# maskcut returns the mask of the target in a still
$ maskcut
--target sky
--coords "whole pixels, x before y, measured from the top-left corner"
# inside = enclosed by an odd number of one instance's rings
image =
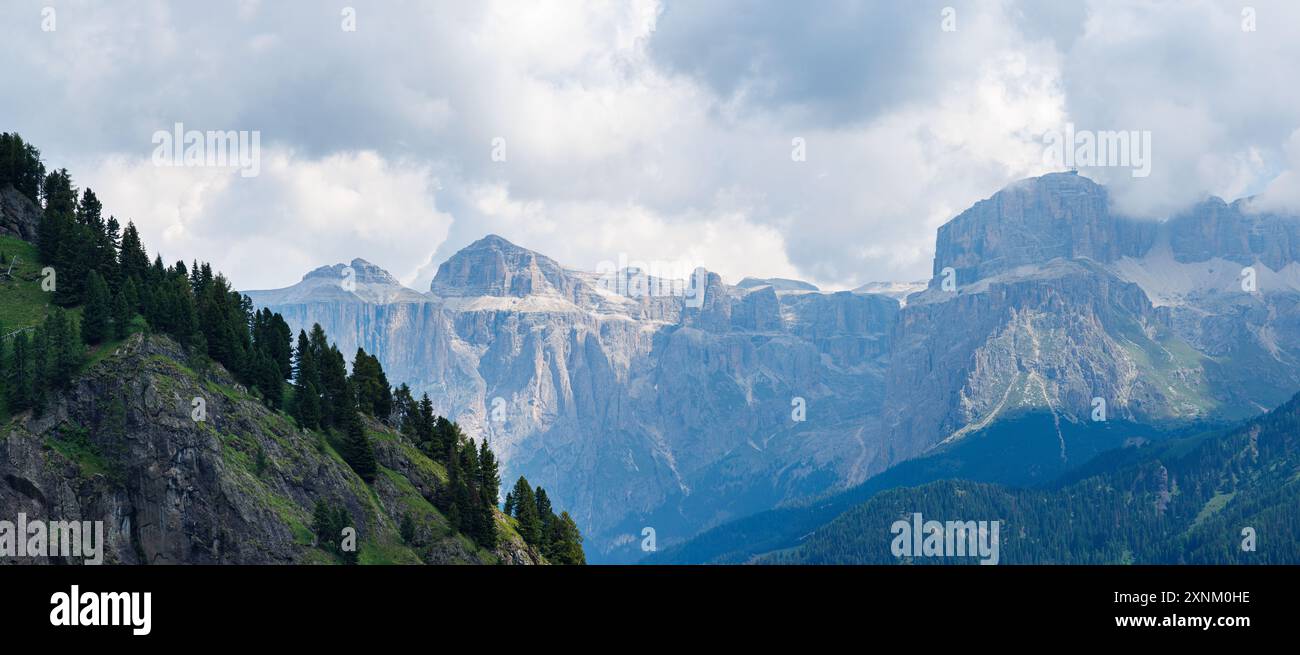
[[[1109,186],[1116,211],[1158,220],[1202,198],[1256,196],[1260,209],[1293,211],[1300,203],[1300,86],[1294,78],[1300,57],[1300,2],[1180,2],[738,1],[734,0],[374,1],[95,2],[6,0],[0,29],[0,130],[19,133],[41,148],[47,167],[68,167],[77,185],[94,189],[109,214],[138,224],[149,248],[169,260],[209,260],[243,289],[287,287],[312,268],[360,257],[381,265],[411,287],[426,291],[439,262],[490,232],[585,271],[612,261],[701,264],[733,284],[745,276],[798,278],[837,290],[872,281],[928,279],[937,227],[1012,181],[1063,169],[1045,156],[1045,135],[1067,129],[1150,133],[1150,175],[1135,178],[1130,168],[1080,166],[1081,172]],[[157,133],[179,125],[188,130],[257,133],[257,175],[229,166],[159,165]]]

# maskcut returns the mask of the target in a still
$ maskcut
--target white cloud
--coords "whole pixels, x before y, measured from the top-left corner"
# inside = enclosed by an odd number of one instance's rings
[[[935,227],[1013,180],[1044,172],[1042,134],[1072,121],[1081,129],[1153,130],[1152,177],[1135,180],[1125,170],[1091,169],[1125,211],[1158,216],[1211,192],[1231,198],[1268,189],[1280,199],[1296,164],[1282,149],[1300,122],[1300,88],[1279,77],[1300,57],[1300,6],[1257,1],[1258,31],[1244,34],[1238,8],[1211,2],[1090,3],[1083,9],[1007,0],[986,3],[837,3],[817,6],[676,2],[426,3],[356,0],[357,32],[343,33],[336,4],[243,2],[229,8],[192,4],[141,3],[129,10],[92,2],[60,9],[60,30],[51,36],[15,20],[0,26],[0,55],[10,64],[0,105],[0,129],[17,130],[42,147],[51,166],[68,165],[79,185],[95,187],[109,211],[141,222],[150,246],[174,258],[210,258],[244,287],[283,285],[317,265],[362,256],[421,286],[450,253],[492,231],[572,266],[588,266],[622,252],[645,259],[686,253],[731,279],[745,274],[804,278],[827,287],[929,276]],[[251,181],[204,169],[157,169],[147,165],[153,131],[177,122],[196,129],[251,129],[263,133],[263,173]],[[958,32],[941,32],[939,8],[951,4],[958,9]],[[808,161],[790,161],[793,137],[807,139]],[[492,138],[506,137],[508,161],[491,161]]]
[[[104,204],[122,222],[134,220],[152,254],[161,253],[167,261],[205,259],[227,274],[241,288],[264,288],[292,284],[303,273],[317,266],[364,257],[389,268],[396,276],[411,281],[431,250],[444,240],[452,218],[436,209],[435,183],[426,165],[388,161],[374,152],[339,153],[319,160],[303,159],[291,151],[263,149],[261,175],[251,178],[241,177],[236,169],[188,167],[154,167],[150,161],[117,156],[94,162],[83,162],[81,184],[94,188]]]

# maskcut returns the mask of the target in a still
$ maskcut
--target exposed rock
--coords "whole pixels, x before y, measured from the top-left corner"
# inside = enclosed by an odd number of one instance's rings
[[[37,240],[40,219],[43,212],[37,204],[10,185],[6,185],[0,192],[0,235],[11,236],[33,243]]]

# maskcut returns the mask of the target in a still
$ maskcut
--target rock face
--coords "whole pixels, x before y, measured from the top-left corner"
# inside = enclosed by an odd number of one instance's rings
[[[12,236],[30,242],[35,242],[38,234],[38,228],[42,212],[41,208],[32,200],[11,186],[5,186],[0,192],[0,236]]]
[[[955,268],[959,285],[1024,265],[1042,264],[1056,258],[1086,257],[1099,262],[1109,262],[1126,255],[1139,256],[1151,246],[1155,232],[1155,223],[1137,221],[1110,214],[1106,190],[1087,178],[1073,173],[1061,173],[1021,181],[976,204],[939,228],[933,274],[938,278],[945,267]]]
[[[1088,421],[1097,398],[1106,403],[1108,415],[1146,423],[1212,418],[1221,420],[1249,416],[1282,403],[1300,387],[1300,265],[1296,246],[1300,223],[1296,217],[1249,213],[1246,200],[1229,205],[1214,197],[1162,223],[1113,216],[1103,188],[1075,174],[1056,174],[1019,182],[972,207],[939,230],[934,277],[926,291],[909,297],[894,334],[884,421],[893,456],[908,458],[1022,408],[1047,409],[1063,421]],[[945,267],[956,270],[956,288],[944,289]],[[1255,287],[1244,287],[1247,265]]]
[[[12,522],[19,513],[46,521],[103,521],[105,534],[104,562],[130,564],[280,564],[330,561],[330,556],[313,546],[312,515],[317,499],[341,505],[353,519],[361,562],[534,562],[540,559],[516,538],[505,541],[494,556],[477,550],[462,538],[444,535],[446,523],[429,502],[438,486],[436,468],[413,447],[371,425],[382,474],[369,489],[318,436],[297,430],[283,415],[271,412],[250,396],[218,366],[200,373],[188,368],[183,350],[166,338],[135,336],[79,379],[69,391],[56,395],[39,419],[26,414],[16,417],[0,434],[0,516]],[[421,529],[415,543],[405,545],[398,536],[398,523],[406,513],[416,513]],[[194,420],[192,401],[202,397],[207,414],[202,422]],[[15,559],[21,563],[58,562],[59,557]]]
[[[1300,388],[1300,268],[1296,217],[1250,213],[1248,203],[1210,200],[1163,223],[1113,215],[1105,189],[1076,174],[1055,174],[1016,183],[962,213],[938,231],[933,279],[922,285],[883,284],[843,293],[823,293],[803,282],[747,278],[734,287],[707,271],[686,280],[656,280],[629,269],[599,274],[578,272],[491,235],[444,262],[427,295],[402,289],[376,273],[388,302],[301,284],[286,290],[250,293],[255,303],[283,313],[296,330],[318,321],[345,346],[377,353],[392,379],[429,393],[439,411],[490,437],[510,477],[524,473],[580,522],[591,562],[637,560],[645,528],[653,528],[661,547],[733,518],[848,485],[1021,411],[1049,411],[1059,425],[1104,415],[1153,425],[1246,416],[1279,404]],[[1065,461],[1075,452],[1059,428],[1050,438]],[[876,290],[907,298],[904,306]],[[943,285],[949,266],[956,286]]]
[[[318,322],[348,350],[358,345],[379,356],[390,378],[429,394],[438,410],[491,439],[509,479],[520,474],[545,487],[556,505],[579,520],[592,562],[639,559],[643,528],[652,527],[663,542],[690,537],[697,529],[861,477],[878,453],[877,445],[855,436],[873,430],[882,397],[881,383],[898,302],[880,296],[789,291],[767,283],[743,289],[726,285],[716,274],[700,274],[698,303],[685,294],[691,282],[648,280],[629,270],[600,275],[566,270],[550,259],[491,235],[456,254],[441,266],[427,296],[378,304],[300,285],[274,292],[248,292],[254,303],[282,313],[295,330]]]

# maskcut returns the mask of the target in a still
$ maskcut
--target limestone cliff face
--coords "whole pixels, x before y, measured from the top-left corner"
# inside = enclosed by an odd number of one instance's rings
[[[976,204],[939,228],[933,272],[937,278],[945,267],[955,268],[958,282],[963,284],[1024,265],[1042,264],[1056,258],[1086,257],[1099,262],[1109,262],[1124,256],[1139,256],[1149,249],[1155,234],[1155,222],[1133,220],[1111,214],[1106,190],[1089,179],[1072,173],[1060,173],[1021,181]]]
[[[0,515],[13,522],[19,513],[47,521],[104,521],[106,564],[276,564],[327,562],[331,558],[313,545],[312,514],[317,499],[341,505],[354,520],[361,562],[442,563],[504,561],[529,564],[541,560],[514,536],[493,554],[478,551],[463,538],[447,535],[445,521],[429,502],[439,484],[436,466],[378,425],[371,426],[382,473],[369,489],[319,436],[304,432],[251,397],[218,366],[196,372],[188,366],[186,354],[168,338],[135,336],[76,380],[71,390],[55,395],[42,415],[21,414],[0,430]],[[416,513],[420,527],[415,543],[403,543],[397,533],[402,515]],[[204,421],[193,420],[193,399],[204,399]],[[45,563],[58,558],[16,559],[20,563]]]

